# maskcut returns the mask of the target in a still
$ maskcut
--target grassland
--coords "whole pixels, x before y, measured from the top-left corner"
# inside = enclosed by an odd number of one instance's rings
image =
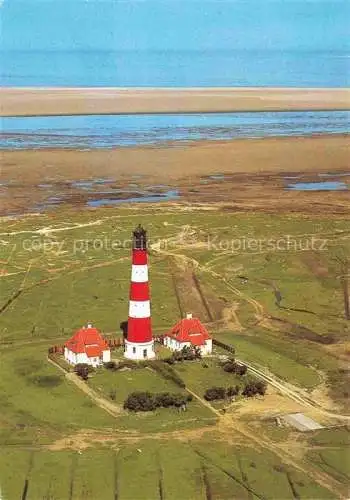
[[[326,429],[318,432],[308,440],[315,448],[309,450],[307,455],[308,459],[330,475],[335,478],[346,486],[348,486],[350,478],[350,466],[349,455],[350,435],[349,428],[345,427],[337,429]]]
[[[189,444],[169,439],[165,442],[154,440],[144,440],[134,444],[122,444],[116,449],[101,448],[85,450],[79,453],[71,451],[21,451],[8,448],[2,450],[0,454],[0,468],[2,472],[1,492],[3,497],[10,500],[21,498],[27,480],[27,500],[50,498],[56,500],[65,500],[69,498],[76,500],[89,499],[152,500],[158,498],[177,500],[205,500],[209,498],[225,500],[259,498],[273,499],[280,498],[295,498],[296,490],[300,499],[317,498],[334,498],[331,492],[315,483],[303,473],[282,463],[276,456],[248,447],[226,444],[206,437],[200,441],[195,441]]]
[[[191,403],[185,415],[166,409],[144,416],[123,414],[115,419],[98,407],[45,358],[50,345],[63,343],[77,328],[91,321],[107,335],[120,336],[120,322],[127,318],[130,271],[129,233],[138,222],[145,224],[151,238],[150,263],[153,326],[155,333],[164,333],[186,312],[193,312],[203,320],[214,337],[235,347],[237,356],[314,395],[315,390],[327,391],[335,408],[345,412],[349,322],[345,320],[337,257],[349,255],[349,220],[274,215],[185,209],[178,206],[159,206],[139,209],[127,208],[53,212],[40,215],[4,219],[1,232],[2,304],[0,331],[0,384],[1,422],[0,443],[4,446],[0,455],[1,493],[6,499],[20,499],[27,478],[29,491],[26,500],[39,498],[104,500],[116,496],[120,500],[165,498],[174,500],[252,498],[338,498],[346,476],[346,456],[334,433],[322,450],[316,442],[305,440],[306,457],[299,468],[285,463],[270,451],[255,445],[233,427],[207,427],[216,423],[216,415],[197,400]],[[121,404],[130,390],[143,388],[175,392],[179,389],[148,369],[113,373],[102,371],[90,378],[90,386],[107,397],[115,390],[117,404]],[[211,385],[234,385],[214,362],[206,368],[195,363],[175,366],[189,387],[200,395]],[[237,241],[283,239],[287,235],[303,242],[313,237],[327,239],[324,250],[272,250],[264,244],[257,250],[237,249]],[[96,433],[97,447],[77,453],[80,433]],[[318,475],[310,473],[309,467],[314,467],[329,484],[321,486]],[[282,446],[280,440],[267,435],[274,446]],[[130,481],[137,471],[141,482]],[[276,290],[280,291],[282,298],[278,306]],[[67,441],[60,447],[56,444],[66,437]],[[153,437],[145,441],[145,432]]]
[[[34,347],[29,344],[19,348],[8,348],[1,353],[1,366],[0,389],[2,410],[0,419],[1,423],[0,442],[5,445],[16,444],[28,444],[48,442],[64,433],[70,433],[82,428],[113,428],[115,424],[113,418],[94,405],[90,400],[83,395],[79,389],[65,379],[64,375],[47,362],[47,346],[38,345]]]

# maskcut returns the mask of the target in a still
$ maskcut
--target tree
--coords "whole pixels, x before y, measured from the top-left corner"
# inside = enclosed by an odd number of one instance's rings
[[[192,346],[185,346],[180,350],[182,351],[175,351],[170,359],[173,361],[167,360],[167,361],[171,363],[171,362],[188,360],[190,361],[198,359],[201,359],[202,355],[199,347],[194,346],[190,345]]]
[[[230,361],[228,362],[226,362],[223,366],[223,370],[226,372],[230,373],[234,373],[235,371],[235,363],[234,363]]]
[[[142,411],[151,411],[161,407],[165,408],[172,407],[186,407],[186,404],[190,401],[192,401],[192,396],[180,393],[170,393],[168,392],[152,394],[148,392],[132,392],[128,397],[124,403],[124,408],[135,412]]]
[[[241,376],[245,375],[247,371],[247,366],[243,364],[238,363],[233,360],[232,360],[225,362],[223,366],[224,371],[228,372],[229,373],[235,373]]]
[[[87,380],[88,379],[89,369],[89,365],[85,363],[80,363],[75,366],[75,370],[78,376],[82,378],[83,380]]]
[[[255,383],[255,387],[257,391],[257,393],[261,395],[265,395],[267,388],[267,383],[264,381],[260,380]]]
[[[257,395],[257,394],[264,395],[266,391],[267,387],[267,385],[265,381],[259,380],[255,380],[247,383],[244,388],[242,392],[242,395],[247,397],[251,397]]]
[[[241,376],[245,375],[247,371],[247,366],[243,364],[237,364],[236,367],[236,373]]]
[[[157,405],[156,406],[156,401],[152,394],[148,392],[134,392],[129,395],[124,404],[124,408],[133,411],[151,411],[155,409]]]
[[[204,399],[208,400],[206,401],[211,401],[216,400],[225,399],[226,395],[226,391],[224,387],[214,387],[207,389],[204,395]]]

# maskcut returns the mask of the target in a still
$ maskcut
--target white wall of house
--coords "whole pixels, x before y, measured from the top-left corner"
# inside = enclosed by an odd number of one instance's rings
[[[73,365],[84,363],[96,367],[100,365],[104,362],[110,361],[110,350],[104,350],[102,356],[102,360],[99,356],[89,358],[85,353],[80,353],[76,354],[70,350],[65,346],[64,352],[64,356],[67,362]]]
[[[183,347],[188,346],[188,347],[191,345],[190,342],[180,342],[173,338],[169,336],[165,336],[167,337],[164,337],[164,345],[166,346],[170,349],[174,351],[178,351],[182,350]]]
[[[188,347],[192,345],[190,342],[179,342],[175,339],[169,336],[165,336],[164,339],[164,345],[173,351],[180,351],[186,346]],[[211,354],[212,350],[212,339],[209,339],[205,341],[205,345],[199,347],[202,355],[206,355]]]
[[[109,362],[111,359],[111,354],[110,350],[104,350],[102,354],[102,359],[103,363]]]
[[[212,339],[207,339],[204,346],[201,346],[201,351],[202,355],[207,355],[212,353]]]

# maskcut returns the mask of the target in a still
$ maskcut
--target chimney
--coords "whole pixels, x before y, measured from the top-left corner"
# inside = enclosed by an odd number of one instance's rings
[[[192,319],[192,313],[187,313],[186,315],[186,319]]]
[[[88,323],[87,326],[87,328],[92,328],[92,324],[90,323]]]

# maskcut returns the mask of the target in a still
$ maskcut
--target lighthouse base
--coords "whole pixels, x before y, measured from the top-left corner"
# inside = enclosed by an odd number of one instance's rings
[[[154,346],[154,342],[152,339],[150,342],[142,343],[136,343],[125,340],[124,355],[125,358],[133,360],[137,360],[154,359],[155,357]]]

